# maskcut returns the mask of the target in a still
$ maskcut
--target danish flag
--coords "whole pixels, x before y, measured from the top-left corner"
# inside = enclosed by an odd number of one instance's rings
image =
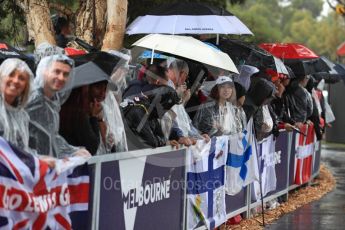
[[[76,165],[84,164],[85,160],[79,164],[75,164],[59,174],[55,169],[50,169],[47,163],[35,156],[20,150],[0,138],[0,229],[72,229],[71,219],[69,213],[76,211],[84,211],[88,209],[89,183],[89,177],[86,172],[82,175],[76,175],[77,170]],[[58,160],[56,164],[64,164],[70,161],[68,158],[63,160]],[[86,166],[82,165],[77,168],[79,169]]]
[[[315,151],[315,133],[313,124],[308,125],[306,124],[299,130],[302,132],[306,134],[306,136],[304,136],[298,133],[296,135],[296,140],[295,147],[296,145],[295,166],[295,184],[301,185],[309,181],[311,177],[313,160],[313,156]]]

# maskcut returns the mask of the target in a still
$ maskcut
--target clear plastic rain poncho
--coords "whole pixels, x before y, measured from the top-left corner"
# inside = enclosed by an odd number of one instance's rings
[[[117,102],[121,102],[122,100],[122,93],[127,86],[127,78],[129,74],[129,63],[131,60],[131,54],[130,50],[126,49],[125,49],[121,51],[123,52],[115,51],[112,50],[108,52],[110,53],[121,58],[117,64],[116,65],[111,76],[111,81],[116,87],[117,88],[113,90],[113,92],[117,100]]]
[[[107,90],[106,97],[104,101],[102,102],[104,119],[106,123],[107,127],[106,136],[106,143],[102,143],[99,150],[98,149],[97,154],[110,153],[113,145],[115,144],[116,152],[121,152],[128,151],[127,143],[124,125],[121,113],[119,106],[119,100],[121,103],[122,97],[122,93],[123,89],[127,87],[127,78],[129,70],[130,52],[129,50],[124,50],[123,52],[113,51],[108,51],[112,54],[117,56],[121,58],[115,67],[112,74],[110,78],[110,84]]]
[[[235,125],[235,109],[236,93],[235,88],[233,82],[230,77],[225,76],[221,76],[216,80],[216,84],[212,89],[210,93],[210,100],[201,106],[196,115],[193,122],[196,128],[203,134],[207,134],[211,136],[229,135],[237,132]],[[232,91],[224,105],[219,105],[219,94],[220,88],[226,84],[231,87]]]
[[[36,76],[34,80],[33,91],[30,97],[26,110],[30,116],[30,124],[29,128],[30,132],[30,139],[29,144],[31,148],[36,149],[39,154],[43,155],[47,155],[59,158],[70,155],[78,150],[79,148],[69,145],[63,137],[59,135],[59,111],[64,100],[68,98],[70,91],[64,91],[64,88],[72,88],[70,86],[73,80],[73,60],[64,55],[53,55],[42,58],[37,67]],[[44,87],[54,70],[51,65],[56,62],[61,62],[70,65],[72,68],[65,85],[63,89],[56,93],[50,98],[44,94]]]
[[[184,106],[188,102],[190,95],[190,90],[188,90],[186,82],[188,79],[189,69],[188,65],[185,61],[174,58],[169,57],[167,61],[168,69],[168,86],[174,88],[181,99],[183,103],[175,105],[170,109],[171,113],[167,113],[163,116],[169,116],[170,114],[174,114],[172,121],[172,128],[179,129],[183,137],[191,137],[201,139],[202,137],[193,125],[191,120]]]
[[[27,103],[33,80],[33,75],[26,63],[19,59],[11,58],[6,60],[1,64],[0,69],[0,93],[1,91],[0,100],[0,135],[5,139],[19,148],[29,152],[33,152],[28,148],[29,138],[29,117],[27,113],[24,109]],[[16,105],[15,106],[7,104],[5,101],[4,92],[4,87],[9,87],[4,84],[4,79],[6,78],[16,70],[27,73],[29,76],[29,80],[27,84],[27,87],[19,98],[15,101]]]
[[[108,91],[105,100],[102,102],[104,119],[107,126],[106,137],[106,143],[101,143],[100,147],[97,152],[97,156],[103,153],[111,153],[114,144],[116,152],[123,152],[128,151],[127,143],[124,125],[119,106],[114,94],[113,91]]]

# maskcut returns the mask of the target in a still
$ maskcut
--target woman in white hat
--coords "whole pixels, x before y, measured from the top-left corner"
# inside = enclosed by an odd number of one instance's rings
[[[236,133],[236,130],[234,116],[234,103],[236,103],[236,93],[233,80],[227,76],[219,76],[215,82],[216,84],[212,89],[209,96],[210,100],[201,106],[197,113],[195,117],[194,122],[195,127],[199,129],[202,134],[207,134],[210,136],[214,136],[227,135],[231,134]]]

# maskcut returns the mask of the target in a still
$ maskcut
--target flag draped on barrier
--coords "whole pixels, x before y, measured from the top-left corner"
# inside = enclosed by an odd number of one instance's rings
[[[276,190],[277,179],[275,166],[278,162],[279,163],[280,158],[277,155],[275,151],[275,141],[273,135],[271,135],[265,139],[258,147],[258,151],[259,165],[261,177],[262,189],[262,197],[266,196],[269,192]],[[254,188],[256,200],[260,199],[261,198],[260,193],[260,186],[258,182],[254,182]]]
[[[225,178],[225,166],[228,149],[228,137],[224,136],[220,137],[213,137],[210,142],[206,144],[201,141],[195,146],[190,147],[188,151],[187,192],[187,210],[188,218],[187,229],[193,229],[201,219],[204,222],[208,229],[213,229],[226,221],[225,196],[225,190],[224,186]]]
[[[82,176],[73,174],[74,169],[79,165],[85,163],[86,160],[79,157],[73,157],[69,159],[60,160],[56,162],[58,170],[62,170],[59,175],[55,169],[50,169],[46,163],[38,159],[37,157],[22,151],[8,144],[4,139],[0,138],[0,229],[72,229],[71,220],[69,214],[74,211],[82,211],[88,209],[89,190],[89,175]]]
[[[314,128],[312,124],[308,125],[306,124],[300,129],[301,131],[302,132],[306,134],[306,136],[304,136],[298,133],[296,133],[296,137],[295,150],[296,151],[295,158],[295,184],[300,185],[306,183],[310,180],[312,171],[313,157],[313,156],[315,152],[315,133]]]
[[[227,194],[231,195],[235,195],[240,192],[242,188],[246,186],[254,181],[259,179],[258,167],[257,156],[253,131],[253,119],[249,119],[251,120],[248,122],[246,130],[242,133],[240,133],[229,136],[229,150],[227,159],[226,176],[226,181],[225,185]]]

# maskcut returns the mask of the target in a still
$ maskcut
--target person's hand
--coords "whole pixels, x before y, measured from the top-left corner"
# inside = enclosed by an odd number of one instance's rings
[[[79,156],[87,158],[90,158],[92,156],[86,149],[82,148],[78,150],[72,155],[75,156]]]
[[[202,138],[203,137],[205,142],[208,143],[210,140],[210,136],[209,138],[208,134],[202,134]]]
[[[115,139],[113,134],[111,133],[109,133],[106,137],[106,143],[110,145],[111,146],[113,146],[115,143]]]
[[[179,149],[179,143],[175,140],[171,140],[167,142],[167,145],[171,145],[173,149],[174,147],[176,147],[174,148]]]
[[[296,126],[299,130],[300,129],[303,127],[303,123],[299,122],[296,122],[295,124],[295,128]]]
[[[288,123],[285,123],[284,126],[286,131],[290,132],[294,130],[294,128],[297,128],[295,126]]]
[[[193,146],[194,145],[197,143],[197,139],[190,137],[189,139],[191,140]]]
[[[187,87],[185,84],[183,84],[178,86],[177,85],[176,90],[177,94],[182,98],[183,98],[185,91],[186,93]]]
[[[326,126],[330,128],[332,127],[332,124],[328,123],[326,123]]]
[[[94,100],[94,101],[90,103],[90,115],[94,117],[98,117],[98,119],[101,114],[103,108],[101,102],[100,102],[95,99]]]
[[[314,123],[312,121],[308,120],[305,122],[309,125],[312,125]]]
[[[186,146],[191,146],[193,144],[192,140],[189,139],[191,138],[185,137],[180,137],[178,141],[179,144],[182,144]]]
[[[191,94],[190,89],[187,89],[184,93],[182,99],[184,103],[187,103],[191,97]]]
[[[49,156],[44,156],[40,155],[39,158],[41,160],[48,164],[49,168],[54,169],[56,164],[56,161],[57,159],[53,157]]]

